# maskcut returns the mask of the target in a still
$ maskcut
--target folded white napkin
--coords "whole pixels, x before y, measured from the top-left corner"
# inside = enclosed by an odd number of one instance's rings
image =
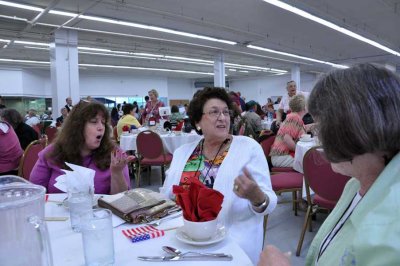
[[[74,171],[72,171],[61,169],[66,173],[63,175],[61,175],[56,178],[56,183],[53,185],[63,192],[76,193],[83,192],[87,193],[91,192],[92,194],[94,191],[94,181],[95,171],[91,169],[73,164],[69,163],[65,163]]]

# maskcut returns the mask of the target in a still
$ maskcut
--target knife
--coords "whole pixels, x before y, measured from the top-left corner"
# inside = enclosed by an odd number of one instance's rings
[[[168,261],[230,261],[234,258],[230,255],[226,254],[223,255],[215,256],[200,255],[192,256],[142,256],[136,257],[140,260],[147,261],[155,261],[159,262]]]

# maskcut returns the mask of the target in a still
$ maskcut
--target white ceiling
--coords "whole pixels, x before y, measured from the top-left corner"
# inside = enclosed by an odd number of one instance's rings
[[[118,0],[57,0],[53,1],[37,0],[18,0],[12,2],[43,8],[44,12],[35,11],[0,5],[0,39],[11,40],[12,43],[0,42],[0,59],[13,59],[43,61],[49,62],[49,51],[45,49],[33,49],[34,45],[22,45],[14,41],[25,41],[49,43],[54,39],[54,32],[59,28],[78,29],[78,46],[169,56],[187,57],[212,61],[219,52],[223,52],[227,63],[255,66],[289,71],[294,64],[299,64],[302,72],[326,72],[332,68],[328,65],[248,48],[248,44],[281,51],[342,65],[349,65],[359,62],[374,62],[395,67],[400,65],[400,57],[396,56],[370,45],[267,3],[261,0]],[[400,53],[400,0],[334,0],[298,0],[285,2],[395,50]],[[79,64],[97,64],[170,69],[209,73],[213,73],[213,66],[133,57],[92,54],[100,52],[91,52],[91,54],[79,53]],[[82,19],[50,14],[50,10],[64,11],[166,28],[236,42],[234,45],[188,37],[157,31]],[[200,79],[213,76],[203,74],[191,73],[159,72],[129,69],[125,70],[113,69],[119,71]],[[234,72],[226,68],[227,79],[272,75],[276,74],[260,71]],[[24,67],[49,67],[24,63],[8,63],[0,61],[0,65]],[[89,67],[81,67],[82,71],[110,71],[110,69],[101,69]]]

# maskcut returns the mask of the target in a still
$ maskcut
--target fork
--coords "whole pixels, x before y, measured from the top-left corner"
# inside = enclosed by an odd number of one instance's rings
[[[169,220],[182,216],[182,212],[179,212],[179,213],[168,216],[164,218],[158,220],[154,222],[146,224],[148,225],[157,227],[158,226],[163,222]]]

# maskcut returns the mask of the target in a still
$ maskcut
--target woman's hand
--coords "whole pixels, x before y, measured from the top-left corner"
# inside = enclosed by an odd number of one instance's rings
[[[289,261],[290,256],[290,252],[284,253],[279,250],[279,249],[272,245],[267,245],[262,252],[260,256],[260,260],[259,261],[258,266],[290,266],[290,259]]]
[[[245,167],[243,170],[243,174],[235,178],[234,183],[234,192],[237,196],[241,198],[248,199],[252,204],[253,205],[257,206],[262,204],[266,199],[266,195],[265,194],[260,188],[249,172]]]
[[[134,156],[129,156],[124,152],[118,149],[116,150],[114,150],[111,154],[111,161],[110,168],[111,172],[122,172],[122,171],[127,164],[131,161],[134,160]]]
[[[111,160],[110,167],[111,175],[110,194],[115,194],[120,192],[125,191],[128,189],[128,185],[125,180],[124,173],[123,175],[123,170],[129,162],[133,160],[135,156],[127,156],[127,154],[118,149],[119,150],[114,150],[111,154]]]

